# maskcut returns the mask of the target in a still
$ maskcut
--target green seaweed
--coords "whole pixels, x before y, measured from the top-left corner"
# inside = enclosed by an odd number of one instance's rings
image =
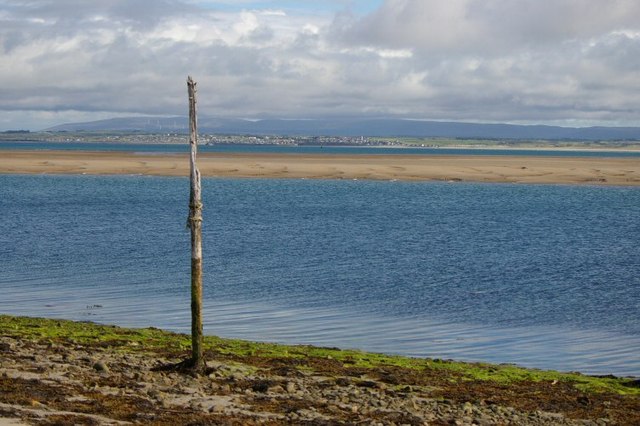
[[[506,385],[519,382],[563,382],[571,384],[580,391],[590,393],[613,393],[621,395],[640,395],[636,380],[627,378],[589,376],[578,373],[566,373],[524,368],[513,365],[498,365],[482,363],[470,363],[424,358],[414,358],[359,351],[301,345],[286,345],[220,338],[216,336],[205,336],[204,349],[225,356],[242,358],[247,357],[290,359],[331,359],[347,367],[368,368],[393,367],[417,370],[442,370],[454,374],[450,380],[485,381]],[[190,336],[166,331],[155,328],[124,328],[116,326],[56,319],[48,319],[0,315],[0,335],[20,339],[88,345],[98,345],[120,351],[162,352],[180,356],[188,353],[190,346]],[[301,364],[299,368],[309,368]]]

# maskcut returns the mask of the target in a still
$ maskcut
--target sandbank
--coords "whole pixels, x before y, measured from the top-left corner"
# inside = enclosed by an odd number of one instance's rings
[[[421,181],[455,181],[505,183],[617,185],[630,186],[640,186],[640,160],[635,158],[474,155],[388,155],[384,154],[366,155],[360,154],[346,155],[249,153],[198,153],[198,165],[202,175],[209,177],[255,178],[360,179]],[[1,150],[0,155],[0,174],[132,174],[174,176],[189,176],[188,154],[81,151],[57,151]]]

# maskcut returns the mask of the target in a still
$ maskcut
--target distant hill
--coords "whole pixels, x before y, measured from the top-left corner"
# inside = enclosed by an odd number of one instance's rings
[[[485,139],[562,140],[582,140],[587,141],[606,140],[640,140],[640,127],[587,127],[579,128],[537,125],[486,124],[395,119],[331,119],[301,120],[275,119],[253,120],[207,117],[199,117],[198,124],[200,133],[269,135],[346,136],[391,137],[431,137]],[[117,131],[155,133],[186,133],[188,129],[187,117],[159,117],[117,118],[90,122],[65,124],[46,129],[48,131],[90,132],[105,131]]]

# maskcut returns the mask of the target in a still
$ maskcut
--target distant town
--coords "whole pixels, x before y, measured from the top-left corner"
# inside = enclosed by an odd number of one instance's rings
[[[110,133],[104,132],[68,132],[64,131],[48,132],[9,131],[0,133],[0,140],[9,141],[75,142],[127,143],[152,144],[184,144],[189,135],[182,133],[143,133],[133,132],[129,133],[121,132]],[[198,134],[198,140],[200,144],[215,145],[237,145],[241,144],[264,145],[284,145],[297,146],[301,145],[326,146],[400,146],[405,144],[399,139],[391,138],[372,138],[361,136],[356,137],[326,136],[289,136],[267,135],[232,135]]]
[[[379,137],[357,136],[305,136],[209,134],[198,134],[199,143],[203,145],[274,145],[297,146],[346,146],[387,147],[423,147],[427,148],[450,147],[477,147],[532,148],[540,147],[549,148],[595,148],[640,150],[640,142],[632,140],[610,141],[548,140],[450,138],[426,137]],[[182,133],[152,133],[133,131],[129,132],[107,131],[49,131],[33,132],[26,130],[12,130],[0,132],[0,142],[21,142],[96,143],[151,144],[185,144],[189,135]]]

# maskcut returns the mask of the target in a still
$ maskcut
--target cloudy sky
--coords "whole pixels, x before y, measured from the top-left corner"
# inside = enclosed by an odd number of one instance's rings
[[[36,0],[22,1],[0,0],[0,130],[24,128],[34,130],[61,123],[125,116],[186,114],[186,77],[190,74],[198,81],[199,114],[217,116],[299,118],[361,116],[484,122],[537,123],[568,125],[640,125],[640,0],[234,0],[220,1],[176,0]]]

